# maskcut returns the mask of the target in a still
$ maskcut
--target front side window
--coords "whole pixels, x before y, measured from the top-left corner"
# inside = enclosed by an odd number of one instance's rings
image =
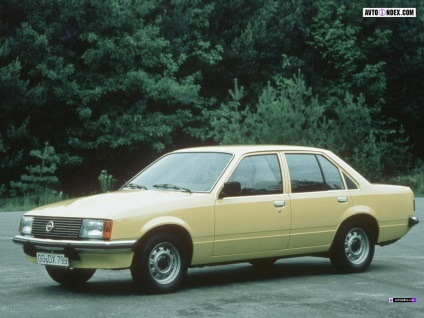
[[[282,193],[282,183],[281,170],[278,157],[276,154],[271,154],[267,155],[256,155],[245,157],[239,164],[229,180],[232,182],[240,182],[242,190],[241,195],[254,195],[273,194]]]
[[[291,181],[292,193],[322,191],[343,189],[344,188],[340,173],[338,168],[326,158],[320,155],[310,154],[286,154],[286,158],[289,170]]]

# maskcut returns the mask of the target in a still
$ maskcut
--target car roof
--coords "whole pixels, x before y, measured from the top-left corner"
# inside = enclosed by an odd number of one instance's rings
[[[182,149],[173,151],[177,153],[184,152],[222,152],[231,153],[237,155],[248,153],[258,152],[275,151],[293,151],[316,152],[330,152],[330,151],[318,148],[310,147],[299,146],[289,145],[225,145],[221,146],[209,146],[189,148]]]
[[[232,154],[237,157],[243,156],[245,154],[258,153],[262,152],[277,151],[287,152],[291,151],[296,152],[303,152],[318,153],[325,154],[336,162],[346,171],[358,181],[363,180],[360,182],[362,185],[370,183],[366,179],[342,159],[333,153],[332,151],[320,148],[310,147],[291,145],[226,145],[222,146],[219,145],[215,146],[208,146],[200,147],[188,148],[177,150],[171,153],[207,152],[215,152],[228,153]]]

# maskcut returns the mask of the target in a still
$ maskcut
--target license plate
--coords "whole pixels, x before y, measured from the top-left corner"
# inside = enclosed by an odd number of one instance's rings
[[[62,254],[44,253],[37,253],[37,263],[40,264],[46,265],[61,266],[69,266],[69,259]]]

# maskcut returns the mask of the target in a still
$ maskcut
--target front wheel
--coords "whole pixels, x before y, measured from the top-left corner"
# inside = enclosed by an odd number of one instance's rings
[[[330,254],[330,260],[337,270],[356,273],[365,271],[369,266],[373,258],[375,247],[375,240],[372,233],[368,227],[360,224],[346,224],[341,230],[339,235],[337,236]]]
[[[163,233],[152,237],[145,246],[135,253],[133,263],[131,267],[131,273],[134,281],[141,290],[150,293],[167,293],[174,292],[182,283],[186,275],[188,267],[188,259],[185,246],[179,238],[173,235]]]
[[[52,279],[58,283],[63,285],[75,287],[75,286],[79,286],[85,283],[93,276],[96,271],[95,269],[85,269],[71,268],[52,266],[46,266],[47,272]]]

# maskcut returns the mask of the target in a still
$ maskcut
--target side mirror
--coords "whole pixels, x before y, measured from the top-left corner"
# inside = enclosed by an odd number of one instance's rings
[[[224,186],[219,196],[219,198],[229,197],[236,196],[240,195],[241,191],[241,186],[240,182],[236,181],[231,181],[233,182],[228,182],[224,183]]]

